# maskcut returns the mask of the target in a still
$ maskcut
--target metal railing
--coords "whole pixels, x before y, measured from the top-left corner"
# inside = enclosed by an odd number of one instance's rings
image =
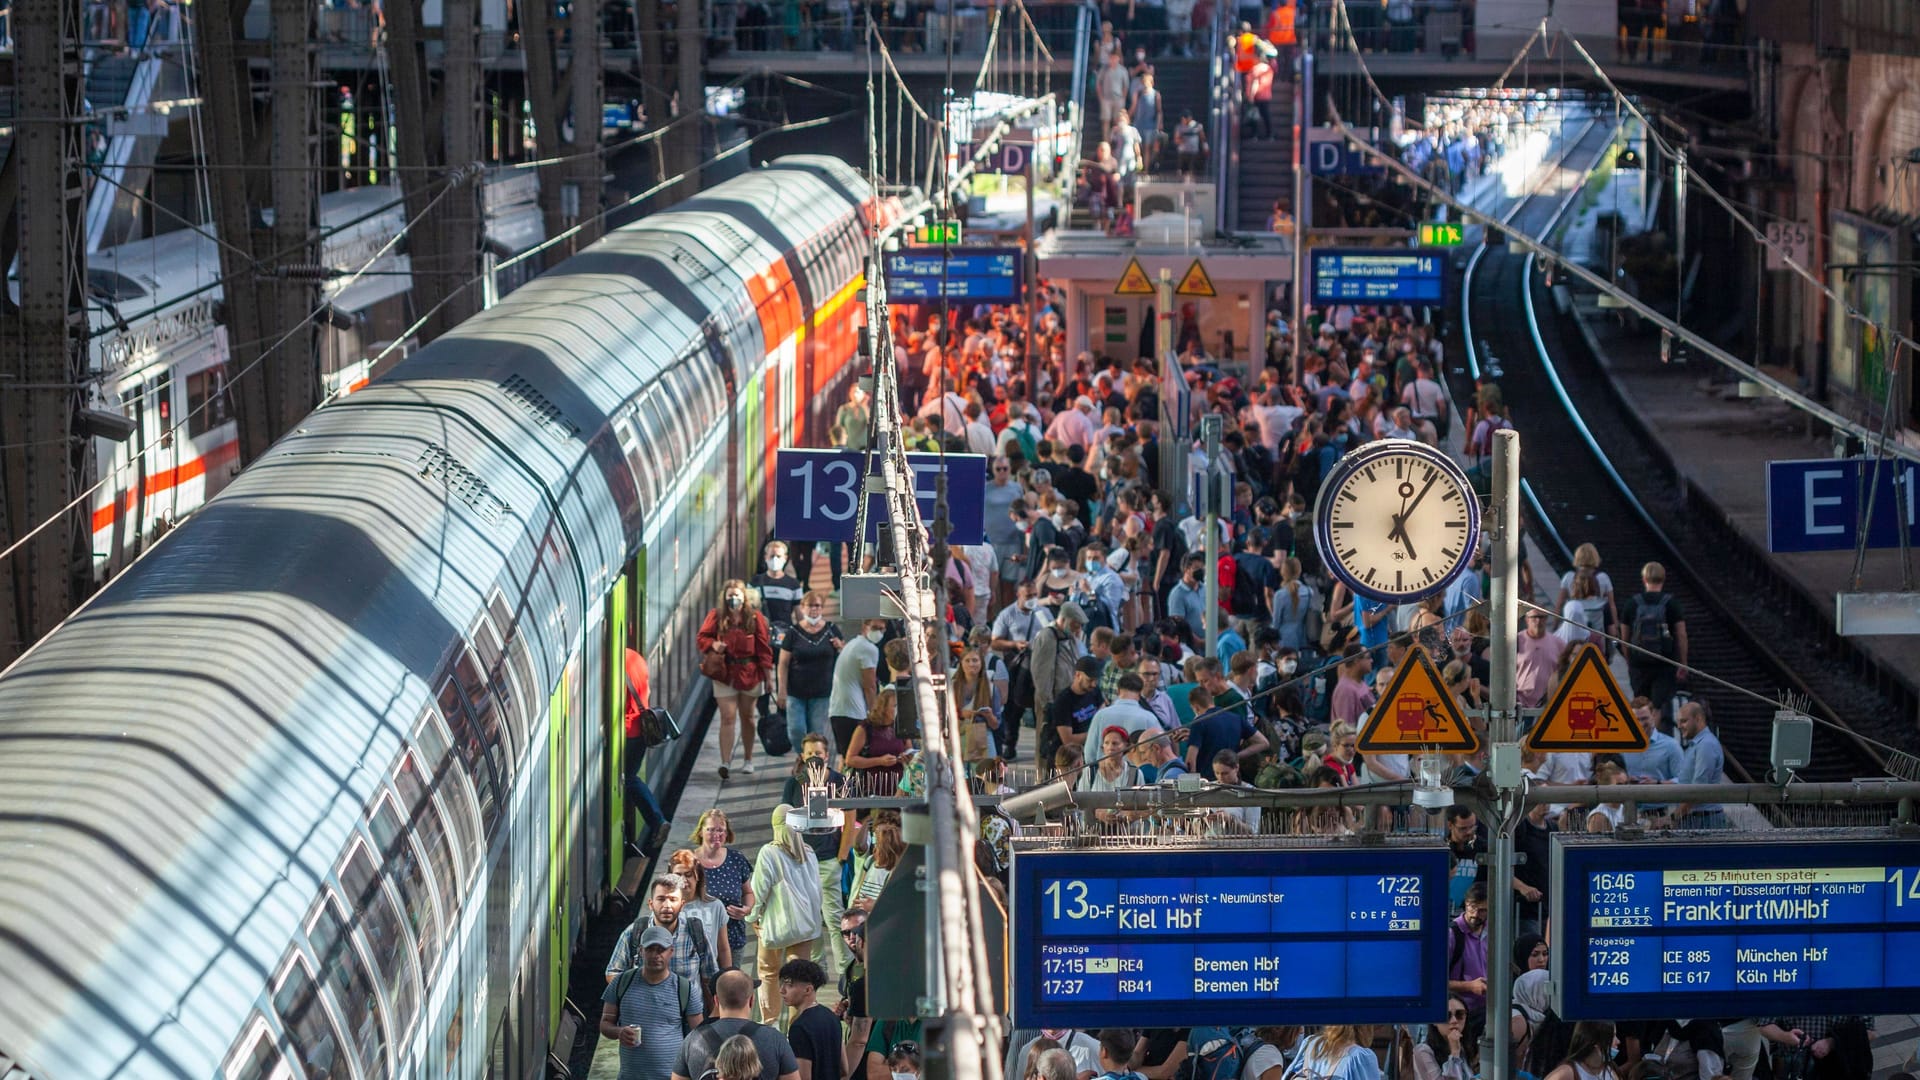
[[[1368,54],[1509,60],[1538,28],[1538,23],[1507,23],[1480,21],[1457,0],[1350,0],[1346,7],[1358,47]],[[1590,51],[1607,63],[1740,67],[1745,64],[1744,27],[1736,16],[1680,16],[1643,21],[1630,12],[1607,22],[1604,29],[1573,30]],[[1300,29],[1304,40],[1321,56],[1348,50],[1345,30],[1334,25],[1334,7],[1317,4]],[[1545,45],[1535,42],[1532,52],[1536,58],[1547,58]]]
[[[708,38],[725,51],[766,54],[852,50],[860,43],[860,29],[871,15],[884,43],[899,56],[917,53],[946,55],[950,37],[956,58],[980,58],[987,53],[992,11],[988,7],[954,3],[949,0],[880,0],[864,5],[799,4],[794,22],[763,21],[764,6],[739,2],[721,3],[709,1],[707,13]],[[1037,35],[1055,55],[1065,57],[1076,47],[1085,0],[1034,0],[1026,5]]]

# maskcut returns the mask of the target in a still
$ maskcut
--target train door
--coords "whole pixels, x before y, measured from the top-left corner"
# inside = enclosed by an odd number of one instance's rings
[[[568,731],[570,724],[569,705],[572,695],[571,681],[578,675],[571,664],[565,667],[550,699],[547,756],[549,770],[548,859],[548,947],[551,978],[548,1003],[548,1031],[557,1030],[564,1002],[572,940],[569,897],[572,880],[568,858],[570,810],[570,764],[567,757]]]

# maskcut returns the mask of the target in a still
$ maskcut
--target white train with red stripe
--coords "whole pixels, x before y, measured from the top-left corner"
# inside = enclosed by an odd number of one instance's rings
[[[537,1077],[559,1032],[568,970],[587,912],[600,906],[624,861],[623,654],[630,644],[650,659],[653,700],[691,719],[705,704],[693,635],[724,579],[744,574],[764,526],[771,451],[823,436],[853,365],[869,222],[897,217],[843,161],[786,157],[612,233],[311,416],[0,676],[0,982],[0,1073],[37,1080],[234,1080]],[[699,730],[646,754],[642,772],[665,797]]]
[[[226,485],[238,469],[237,430],[226,385],[232,374],[230,342],[220,317],[224,300],[218,244],[207,232],[183,229],[95,253],[89,259],[92,407],[119,412],[133,422],[133,433],[124,441],[97,438],[95,458],[103,483],[90,508],[94,572],[98,579],[118,572],[150,541],[168,531]],[[372,360],[412,323],[410,263],[403,243],[389,243],[403,231],[406,219],[399,189],[386,184],[329,192],[319,199],[322,265],[347,274],[366,268],[358,279],[332,278],[321,286],[319,298],[329,306],[319,328],[322,393],[347,393],[365,384],[374,372]],[[389,368],[411,350],[405,343],[383,362]]]

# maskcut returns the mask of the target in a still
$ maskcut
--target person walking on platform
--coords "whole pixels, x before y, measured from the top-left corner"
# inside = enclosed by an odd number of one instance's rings
[[[1710,710],[1705,700],[1695,699],[1687,702],[1679,709],[1679,726],[1682,761],[1677,783],[1695,785],[1718,784],[1723,781],[1724,753],[1720,741],[1709,728]],[[1728,827],[1723,807],[1716,803],[1681,803],[1673,809],[1673,820],[1679,827],[1695,829],[1714,829]]]
[[[1668,714],[1677,684],[1687,679],[1688,640],[1685,617],[1678,598],[1664,592],[1666,570],[1659,562],[1647,562],[1641,572],[1643,592],[1620,606],[1620,625],[1614,627],[1614,635],[1629,642],[1628,665],[1633,694],[1648,696],[1656,709],[1668,722],[1676,719]]]
[[[817,991],[827,980],[826,973],[818,963],[805,959],[789,961],[780,970],[778,979],[782,1003],[793,1012],[787,1035],[792,1051],[800,1065],[802,1080],[841,1080],[844,1075],[844,1043],[839,1019],[830,1008],[818,1002]],[[839,925],[836,919],[834,934],[840,934]]]
[[[786,962],[807,957],[822,930],[822,891],[817,858],[786,820],[793,807],[784,803],[775,808],[771,820],[773,839],[762,847],[755,860],[752,883],[757,901],[747,918],[755,926],[758,945],[758,968],[761,980],[761,1017],[770,1022],[781,1013],[778,973]]]
[[[692,840],[696,845],[695,855],[705,875],[707,891],[723,904],[728,918],[727,934],[730,950],[738,955],[745,945],[744,918],[754,901],[750,879],[752,865],[746,857],[729,846],[736,840],[727,813],[716,807],[703,812],[697,821]]]
[[[816,857],[823,900],[823,934],[815,942],[814,956],[823,964],[831,962],[836,971],[847,963],[845,944],[839,933],[839,920],[844,911],[841,868],[849,854],[855,834],[855,820],[849,814],[840,829],[807,830],[802,837]],[[806,788],[816,770],[821,772],[829,789],[838,791],[844,784],[844,776],[830,767],[831,750],[827,737],[810,732],[802,739],[793,774],[783,784],[781,801],[794,806],[804,805]]]
[[[709,928],[685,908],[689,884],[678,875],[668,872],[655,877],[649,890],[647,911],[624,931],[616,942],[605,970],[606,981],[613,982],[623,972],[639,965],[643,961],[641,940],[648,929],[658,927],[673,936],[673,966],[676,973],[707,988],[725,964],[722,957],[730,958],[730,951],[713,950]]]
[[[726,932],[728,920],[725,904],[710,894],[706,886],[706,874],[693,850],[682,849],[673,852],[667,859],[668,869],[683,880],[681,917],[698,923],[707,938],[707,947],[715,958],[721,970],[734,966],[731,948]]]
[[[730,969],[715,980],[711,1019],[686,1037],[672,1075],[673,1080],[702,1080],[710,1070],[718,1070],[722,1076],[728,1075],[725,1054],[735,1039],[745,1039],[756,1056],[757,1068],[744,1074],[745,1080],[799,1080],[798,1063],[789,1044],[778,1028],[752,1020],[754,981],[746,972]]]
[[[770,627],[765,617],[748,605],[746,583],[734,578],[723,584],[721,605],[709,612],[696,635],[696,642],[702,656],[701,673],[710,679],[720,718],[720,780],[728,779],[736,738],[744,752],[744,772],[753,773],[753,701],[766,692],[772,680],[773,658]]]
[[[797,749],[809,733],[831,739],[830,710],[833,674],[839,652],[845,644],[838,626],[825,618],[828,593],[817,590],[807,593],[799,606],[799,620],[782,638],[779,649],[776,707],[786,712],[788,736]]]
[[[675,973],[671,965],[674,935],[656,926],[647,928],[641,936],[642,965],[623,972],[605,990],[599,1028],[602,1037],[616,1040],[620,1045],[619,1080],[668,1080],[687,1032],[703,1022],[705,1005],[698,982]]]

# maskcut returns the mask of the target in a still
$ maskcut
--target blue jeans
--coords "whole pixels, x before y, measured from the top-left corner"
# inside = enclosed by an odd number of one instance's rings
[[[830,755],[838,751],[833,745],[835,741],[828,720],[829,697],[803,698],[790,695],[787,700],[787,732],[796,753],[800,750],[805,735],[811,733],[821,735],[827,740]]]

